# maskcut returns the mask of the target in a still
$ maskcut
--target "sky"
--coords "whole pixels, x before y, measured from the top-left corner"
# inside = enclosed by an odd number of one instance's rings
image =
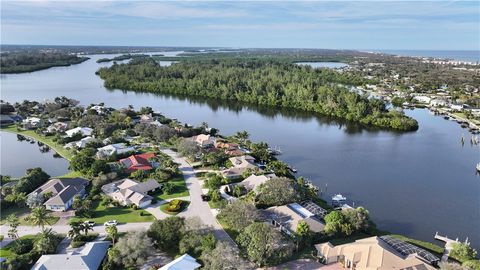
[[[1,0],[1,44],[70,45],[96,45],[222,47],[359,49],[480,50],[480,1],[373,1],[369,2],[357,1],[193,1],[34,1]]]

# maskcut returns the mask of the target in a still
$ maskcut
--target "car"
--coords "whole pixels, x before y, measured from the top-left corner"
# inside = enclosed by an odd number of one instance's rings
[[[89,220],[85,221],[84,220],[84,224],[87,224],[91,226],[95,226],[95,222],[91,221],[87,221]]]
[[[104,226],[114,226],[118,224],[119,223],[115,220],[111,220],[106,222],[105,221]]]

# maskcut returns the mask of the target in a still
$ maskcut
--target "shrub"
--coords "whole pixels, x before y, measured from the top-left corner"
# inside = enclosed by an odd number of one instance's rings
[[[82,246],[86,244],[85,243],[84,241],[72,241],[71,243],[71,247],[73,248],[77,248]]]
[[[172,212],[176,212],[180,210],[182,204],[182,200],[177,199],[173,199],[175,200],[170,201],[168,207],[167,206],[167,211]]]
[[[23,254],[27,253],[33,249],[33,240],[31,239],[17,239],[12,245],[11,251],[15,253],[16,254]]]

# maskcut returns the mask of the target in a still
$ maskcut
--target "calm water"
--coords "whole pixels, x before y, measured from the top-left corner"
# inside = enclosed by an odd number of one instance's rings
[[[27,168],[40,167],[51,176],[58,176],[63,175],[69,171],[68,168],[69,164],[65,159],[53,157],[54,151],[50,150],[49,152],[43,153],[41,152],[37,143],[31,144],[30,142],[17,140],[17,135],[12,133],[4,132],[0,132],[0,147],[1,159],[0,174],[5,175],[9,175],[13,177],[19,177],[24,175]]]
[[[383,131],[371,131],[314,116],[296,113],[244,107],[237,105],[221,106],[215,102],[193,101],[183,98],[105,89],[101,80],[93,74],[101,64],[94,63],[97,58],[109,56],[101,55],[79,65],[55,68],[28,74],[1,75],[2,99],[12,102],[25,99],[42,100],[63,95],[80,100],[82,104],[104,102],[108,105],[119,108],[130,104],[136,107],[150,106],[170,117],[192,124],[199,124],[205,121],[227,135],[240,130],[247,130],[255,141],[267,141],[270,145],[280,147],[284,153],[280,158],[299,170],[299,174],[307,177],[323,188],[328,184],[325,198],[329,198],[331,194],[341,192],[350,200],[369,209],[379,228],[433,242],[435,232],[463,238],[468,236],[475,247],[480,248],[480,178],[475,175],[475,164],[480,161],[480,147],[460,146],[460,138],[466,131],[457,124],[431,115],[424,109],[406,112],[419,121],[420,128],[417,132],[401,134]],[[10,147],[9,151],[2,151],[2,163],[3,167],[18,166],[14,163],[4,163],[4,159],[22,152]]]
[[[329,68],[336,69],[348,66],[349,65],[344,63],[338,62],[298,62],[295,64],[302,65],[307,65],[312,67],[313,68]]]

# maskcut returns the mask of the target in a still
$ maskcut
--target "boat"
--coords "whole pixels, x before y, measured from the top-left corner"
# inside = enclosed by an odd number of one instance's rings
[[[469,126],[469,124],[464,122],[464,123],[461,124],[461,127],[464,128],[468,128]]]
[[[346,202],[347,198],[341,194],[340,193],[338,194],[334,194],[336,195],[332,196],[332,205],[334,206],[338,206],[342,205]]]
[[[448,116],[444,116],[445,121],[446,120],[449,120],[451,118]]]
[[[276,147],[274,148],[268,148],[268,152],[272,155],[281,155],[282,153],[280,149],[281,148]]]
[[[480,172],[480,163],[477,163],[476,168],[477,171]]]
[[[288,166],[288,169],[293,173],[297,173],[297,169],[294,168],[290,166]]]

